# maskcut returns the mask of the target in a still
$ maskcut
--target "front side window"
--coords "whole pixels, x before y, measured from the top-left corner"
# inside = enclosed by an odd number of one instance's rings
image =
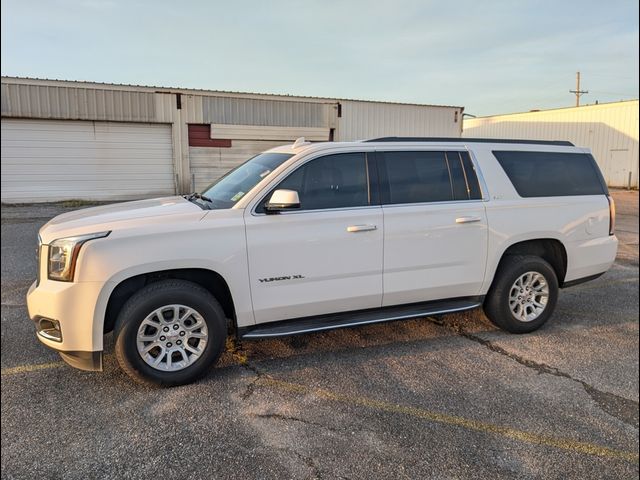
[[[311,210],[356,207],[369,205],[369,191],[366,158],[364,153],[347,153],[324,156],[310,161],[298,168],[285,179],[274,189],[297,190],[300,200],[300,210]],[[264,212],[264,202],[256,211],[260,213]]]
[[[253,157],[215,182],[204,191],[203,195],[211,200],[210,208],[215,209],[225,209],[230,208],[236,203],[248,192],[275,169],[294,155],[291,154],[266,152]]]

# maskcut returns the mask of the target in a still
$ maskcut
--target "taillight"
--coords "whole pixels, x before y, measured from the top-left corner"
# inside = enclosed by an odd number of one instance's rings
[[[615,229],[616,212],[615,203],[613,199],[610,195],[607,195],[607,199],[609,204],[609,212],[610,216],[609,227],[609,235],[614,235]]]

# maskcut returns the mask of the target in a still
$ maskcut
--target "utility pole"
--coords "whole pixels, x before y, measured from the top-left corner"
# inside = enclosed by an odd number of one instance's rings
[[[584,90],[580,90],[580,72],[576,72],[576,90],[570,90],[570,93],[574,93],[576,97],[576,107],[580,107],[580,97],[581,95],[589,93],[588,91]]]

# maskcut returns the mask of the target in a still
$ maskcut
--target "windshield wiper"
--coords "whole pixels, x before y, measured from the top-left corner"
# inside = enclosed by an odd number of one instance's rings
[[[215,202],[209,198],[203,195],[198,192],[195,192],[188,195],[183,195],[183,197],[187,200],[197,204],[202,207],[203,206],[199,203],[193,201],[196,200],[202,200],[206,202],[210,205],[209,209],[211,209],[211,205]]]
[[[201,199],[207,202],[212,203],[214,201],[198,192],[194,192],[194,193],[189,194],[187,199]]]

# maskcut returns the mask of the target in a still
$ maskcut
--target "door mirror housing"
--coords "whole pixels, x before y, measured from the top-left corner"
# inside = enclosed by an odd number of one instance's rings
[[[265,205],[265,211],[268,213],[273,213],[300,208],[300,202],[298,192],[293,190],[279,189],[274,191],[269,200]]]

